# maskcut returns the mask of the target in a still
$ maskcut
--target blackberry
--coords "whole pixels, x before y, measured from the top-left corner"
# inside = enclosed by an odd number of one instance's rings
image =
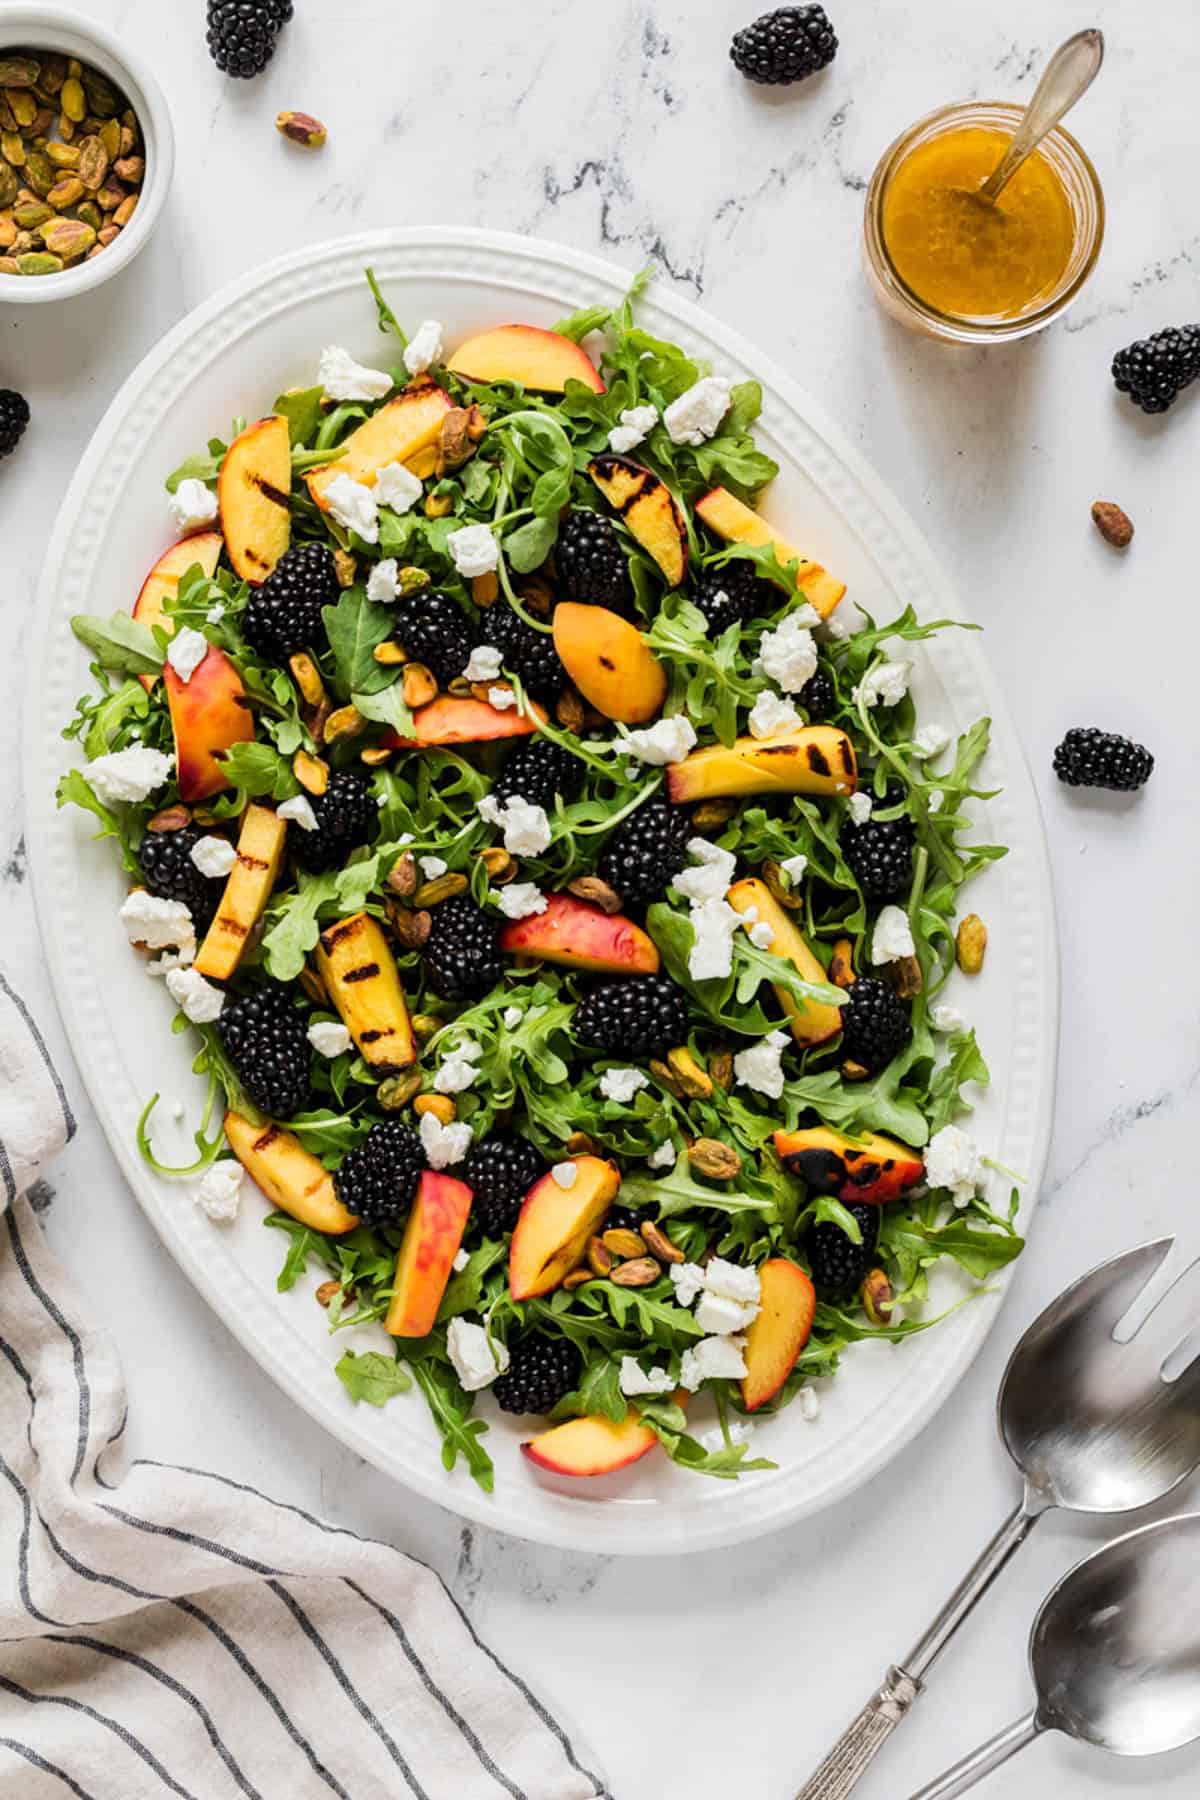
[[[686,1039],[687,1005],[685,993],[665,975],[650,975],[599,983],[576,1005],[573,1032],[581,1043],[627,1059],[662,1056]]]
[[[1117,390],[1128,395],[1131,402],[1150,414],[1166,412],[1180,393],[1200,375],[1200,325],[1192,324],[1177,328],[1166,328],[1117,352],[1110,368]]]
[[[611,1207],[604,1220],[604,1229],[621,1229],[639,1231],[643,1223],[654,1216],[656,1209],[652,1207],[639,1208],[622,1204],[618,1204]]]
[[[423,950],[428,980],[435,992],[443,999],[459,1001],[483,997],[503,978],[504,966],[497,942],[497,928],[468,895],[462,894],[441,902],[432,908],[430,933]]]
[[[207,19],[207,39],[210,55],[220,71],[236,78],[249,79],[260,74],[272,58],[276,45],[276,34],[281,22],[279,0],[208,0]]]
[[[307,830],[293,822],[289,828],[289,844],[296,861],[307,871],[315,873],[337,867],[344,863],[350,851],[366,843],[378,819],[378,810],[371,796],[368,777],[354,771],[343,770],[331,774],[324,794],[310,797],[310,803],[317,820],[317,829]]]
[[[842,1049],[846,1058],[859,1064],[872,1073],[882,1068],[911,1041],[912,1029],[908,1013],[891,987],[876,977],[859,977],[849,988],[847,1002],[841,1011]]]
[[[263,986],[238,998],[227,1001],[216,1023],[221,1043],[250,1099],[259,1109],[273,1119],[285,1119],[306,1108],[310,1100],[310,1052],[304,1019],[281,986]]]
[[[838,705],[836,690],[832,678],[825,670],[818,668],[797,695],[797,704],[805,713],[810,722],[818,722],[828,719],[836,712]]]
[[[1103,732],[1096,728],[1074,728],[1067,733],[1054,753],[1054,770],[1060,781],[1072,787],[1090,787],[1129,792],[1140,789],[1153,773],[1154,756],[1142,746],[1121,735]]]
[[[262,0],[264,9],[271,19],[272,29],[277,32],[294,17],[293,0]]]
[[[857,1288],[872,1265],[879,1234],[880,1207],[860,1202],[845,1202],[847,1209],[859,1226],[862,1234],[862,1243],[856,1246],[838,1223],[831,1221],[810,1226],[801,1245],[807,1255],[814,1284],[817,1288],[842,1293]]]
[[[192,848],[206,834],[192,824],[174,832],[148,832],[138,851],[139,862],[148,888],[152,894],[184,903],[190,911],[198,934],[205,932],[214,917],[225,887],[224,879],[204,876],[191,859]]]
[[[492,797],[502,805],[517,795],[551,813],[556,793],[568,802],[578,792],[582,779],[582,764],[570,751],[546,738],[536,735],[528,739],[509,755],[492,786]]]
[[[287,550],[259,588],[252,591],[241,621],[246,640],[267,660],[280,666],[297,652],[314,647],[320,650],[327,641],[321,609],[336,604],[340,593],[333,558],[328,549],[318,544],[303,544]]]
[[[839,841],[847,864],[865,895],[872,899],[891,900],[907,893],[912,881],[915,832],[909,819],[882,820],[870,818],[860,825],[849,822],[843,825]]]
[[[426,588],[400,598],[392,609],[395,622],[392,639],[402,646],[411,658],[425,665],[443,689],[463,673],[477,639],[473,625],[454,597],[441,590]]]
[[[561,524],[555,550],[555,565],[561,590],[569,601],[602,606],[626,615],[632,608],[632,590],[627,557],[612,521],[598,513],[580,509],[571,511]]]
[[[507,600],[499,599],[487,609],[481,628],[482,639],[502,650],[505,666],[518,676],[529,694],[536,699],[552,705],[568,684],[568,677],[555,649],[552,634],[535,630],[511,608]]]
[[[567,1339],[535,1334],[524,1339],[511,1349],[509,1369],[493,1382],[492,1391],[501,1410],[513,1414],[549,1413],[575,1386],[582,1372],[582,1358],[578,1349]]]
[[[688,813],[663,800],[655,798],[640,807],[617,827],[606,843],[597,864],[597,874],[629,904],[644,904],[657,898],[688,861],[687,844],[695,831]]]
[[[546,1167],[543,1157],[527,1139],[519,1136],[496,1135],[477,1145],[468,1156],[462,1169],[462,1178],[472,1190],[472,1214],[479,1221],[486,1236],[499,1237],[514,1227],[523,1200],[530,1187],[544,1174]]]
[[[740,72],[753,82],[764,84],[791,84],[826,68],[835,57],[839,43],[823,7],[818,4],[782,7],[763,15],[734,35],[729,55]]]
[[[363,1143],[347,1153],[333,1177],[338,1198],[363,1224],[375,1228],[396,1224],[408,1211],[425,1165],[421,1143],[415,1134],[397,1120],[389,1119],[375,1125]]]
[[[784,603],[785,597],[775,584],[757,575],[753,563],[746,559],[733,559],[719,569],[706,572],[698,581],[693,596],[694,602],[705,615],[710,639],[717,640],[732,623],[743,623],[756,616],[773,616]]]
[[[5,388],[0,388],[0,458],[8,456],[15,450],[30,420],[31,414],[27,401],[19,392]]]

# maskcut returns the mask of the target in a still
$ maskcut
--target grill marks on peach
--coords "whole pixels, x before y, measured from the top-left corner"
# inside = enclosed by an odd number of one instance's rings
[[[399,971],[381,925],[364,911],[332,925],[320,934],[316,958],[318,970],[330,999],[366,1062],[379,1074],[394,1074],[410,1066],[416,1059],[416,1046]]]

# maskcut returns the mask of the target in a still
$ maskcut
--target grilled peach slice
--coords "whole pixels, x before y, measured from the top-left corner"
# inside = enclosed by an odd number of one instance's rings
[[[802,793],[822,797],[853,794],[857,787],[857,768],[853,746],[845,733],[831,726],[807,726],[768,739],[738,738],[732,746],[714,745],[694,752],[682,762],[670,765],[667,777],[668,796],[676,805],[717,796],[733,797],[758,793]]]
[[[383,1324],[393,1337],[422,1338],[432,1329],[465,1231],[473,1193],[463,1181],[428,1169],[421,1176],[397,1259],[393,1296]]]
[[[234,973],[253,928],[265,910],[281,866],[286,845],[287,827],[271,808],[251,802],[243,816],[237,844],[237,862],[229,874],[219,907],[194,963],[198,972],[208,978],[226,980]]]
[[[247,427],[231,444],[222,464],[218,481],[219,519],[230,562],[239,577],[258,585],[271,573],[290,543],[291,448],[288,421],[280,415],[272,415]]]
[[[785,1382],[809,1337],[815,1315],[816,1295],[811,1278],[793,1262],[777,1257],[760,1266],[761,1297],[760,1310],[748,1329],[744,1358],[747,1371],[740,1384],[743,1404],[748,1411],[755,1411],[776,1394]]]
[[[757,910],[757,921],[769,924],[775,933],[768,953],[791,962],[804,980],[828,986],[829,978],[792,917],[773,897],[765,883],[754,877],[737,882],[728,890],[728,903],[738,912],[744,914],[752,908]],[[791,1031],[797,1044],[804,1046],[826,1042],[841,1030],[841,1015],[838,1006],[802,1001],[785,986],[776,984],[774,991],[783,1010],[788,1015]]]
[[[379,470],[395,462],[410,463],[435,444],[451,402],[447,394],[427,377],[419,377],[354,431],[337,450],[336,459],[306,477],[311,498],[323,510],[329,510],[325,494],[330,483],[341,474],[368,486],[373,486]]]
[[[565,894],[549,894],[545,911],[508,923],[500,933],[500,947],[507,952],[588,970],[618,973],[655,973],[660,965],[659,951],[644,930],[622,914],[608,915],[599,907]]]
[[[588,473],[615,512],[622,518],[634,537],[651,556],[672,588],[679,586],[686,575],[689,557],[688,530],[681,512],[666,485],[658,476],[629,458],[605,452],[589,461]]]
[[[332,1177],[315,1156],[305,1149],[294,1134],[273,1123],[257,1125],[231,1109],[224,1117],[225,1136],[240,1162],[273,1205],[316,1231],[338,1236],[352,1230],[358,1222],[337,1197]]]
[[[332,924],[320,933],[316,962],[328,994],[365,1061],[380,1075],[392,1074],[411,1065],[416,1060],[416,1047],[398,968],[380,924],[364,911]]]
[[[725,488],[718,486],[700,499],[695,506],[696,515],[723,541],[745,543],[752,546],[772,545],[781,564],[797,563],[796,584],[804,599],[825,619],[829,618],[846,593],[845,583],[838,581],[822,567],[806,558],[764,519]]]
[[[660,712],[667,693],[667,677],[635,626],[607,608],[562,601],[553,612],[553,636],[555,648],[571,680],[586,700],[607,718],[630,724],[644,724]]]
[[[568,380],[578,380],[594,392],[603,393],[606,386],[585,352],[569,339],[551,330],[523,324],[509,324],[490,329],[465,341],[448,360],[448,369],[469,380],[484,383],[506,380],[540,392],[564,394]]]
[[[772,1137],[784,1169],[800,1177],[813,1192],[836,1195],[841,1200],[883,1204],[894,1200],[924,1178],[924,1165],[921,1156],[908,1146],[880,1134],[864,1131],[856,1140],[823,1126],[790,1132],[778,1131]]]
[[[160,557],[145,579],[132,608],[132,617],[149,629],[160,624],[170,635],[174,629],[173,622],[164,616],[164,603],[177,597],[180,578],[198,564],[209,579],[215,572],[223,546],[220,532],[209,530],[184,539],[174,545]],[[157,682],[157,676],[145,674],[138,677],[148,692]]]
[[[520,1445],[523,1454],[540,1467],[556,1473],[571,1476],[594,1476],[610,1473],[637,1461],[654,1448],[658,1441],[654,1432],[642,1422],[632,1408],[619,1425],[602,1415],[589,1415],[567,1421]]]
[[[615,1198],[621,1181],[615,1164],[590,1154],[573,1159],[575,1176],[570,1187],[562,1188],[551,1171],[534,1183],[524,1201],[513,1234],[509,1258],[510,1292],[515,1301],[551,1292],[582,1259],[588,1241]]]
[[[168,661],[164,666],[164,679],[175,744],[177,780],[181,799],[188,803],[202,800],[224,789],[229,783],[218,757],[234,744],[254,739],[253,715],[243,703],[244,687],[232,663],[219,648],[212,645],[186,684]]]
[[[545,718],[543,710],[530,703],[530,718],[516,708],[499,709],[474,698],[441,695],[413,712],[414,736],[406,739],[391,729],[383,734],[380,744],[393,748],[432,748],[467,743],[485,742],[531,735]]]

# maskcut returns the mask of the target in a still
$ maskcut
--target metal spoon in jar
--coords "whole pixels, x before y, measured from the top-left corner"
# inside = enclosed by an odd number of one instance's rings
[[[1056,1731],[1124,1757],[1140,1757],[1170,1751],[1200,1739],[1200,1515],[1190,1514],[1145,1527],[1099,1550],[1071,1571],[1048,1596],[1033,1627],[1028,1651],[1039,1702],[1033,1712],[913,1795],[910,1800],[955,1800],[1045,1731]]]
[[[1103,34],[1099,29],[1091,28],[1078,32],[1063,43],[1050,58],[1019,126],[995,170],[979,188],[971,191],[974,198],[992,203],[1025,160],[1090,87],[1102,64],[1105,46]]]

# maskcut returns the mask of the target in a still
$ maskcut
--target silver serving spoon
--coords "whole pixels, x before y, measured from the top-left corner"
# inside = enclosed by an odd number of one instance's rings
[[[1191,1514],[1144,1527],[1097,1551],[1065,1576],[1043,1604],[1031,1633],[1029,1655],[1039,1702],[1034,1711],[915,1794],[910,1800],[954,1800],[1044,1732],[1055,1730],[1123,1757],[1140,1757],[1169,1751],[1200,1739],[1200,1514]]]
[[[1022,1500],[902,1664],[891,1667],[881,1687],[803,1789],[797,1800],[845,1800],[924,1688],[929,1669],[1047,1509],[1059,1506],[1091,1515],[1121,1514],[1161,1500],[1200,1466],[1200,1354],[1174,1380],[1163,1380],[1163,1366],[1177,1361],[1174,1350],[1166,1355],[1145,1327],[1166,1296],[1160,1296],[1128,1341],[1118,1342],[1114,1332],[1173,1249],[1173,1236],[1144,1244],[1097,1267],[1054,1301],[1025,1332],[1008,1363],[997,1400],[1001,1439],[1025,1479]]]
[[[1020,124],[995,170],[979,188],[973,191],[976,198],[992,203],[1024,161],[1090,87],[1102,64],[1105,49],[1103,33],[1098,29],[1086,29],[1073,35],[1055,51],[1044,70]]]

